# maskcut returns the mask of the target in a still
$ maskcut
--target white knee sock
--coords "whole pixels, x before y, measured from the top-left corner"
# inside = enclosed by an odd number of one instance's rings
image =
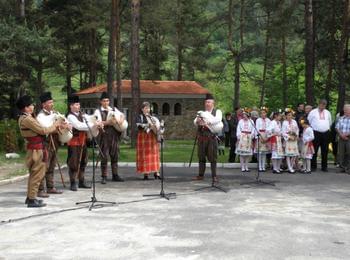
[[[311,171],[311,159],[306,159],[306,169],[307,171]]]

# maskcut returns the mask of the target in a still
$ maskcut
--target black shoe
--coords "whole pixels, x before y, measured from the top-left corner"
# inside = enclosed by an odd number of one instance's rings
[[[158,173],[154,173],[154,178],[157,179],[161,180],[161,177]]]
[[[101,184],[106,184],[107,177],[106,176],[102,176],[101,179]]]
[[[112,181],[117,182],[124,182],[124,180],[117,174],[113,174],[112,179]]]
[[[29,198],[27,197],[25,201],[25,204],[28,204]],[[43,200],[39,199],[36,200],[40,203],[43,203]]]
[[[79,181],[79,184],[78,186],[79,188],[88,189],[92,187],[84,183],[86,182],[83,181]]]
[[[71,182],[70,186],[70,190],[73,191],[77,191],[77,186],[75,181],[73,182]]]
[[[29,208],[33,208],[44,207],[46,206],[46,204],[42,202],[38,202],[40,201],[36,199],[28,199],[27,207]]]
[[[149,180],[148,175],[144,175],[143,181],[144,180]]]
[[[329,169],[325,168],[320,169],[324,172],[328,172],[328,170]]]

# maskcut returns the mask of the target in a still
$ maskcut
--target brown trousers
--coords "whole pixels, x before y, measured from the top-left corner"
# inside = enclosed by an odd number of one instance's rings
[[[85,145],[83,146],[68,146],[68,153],[67,164],[69,168],[69,174],[71,183],[72,182],[76,180],[77,177],[79,180],[80,181],[84,181],[84,176],[85,170],[87,163],[87,146]],[[78,171],[79,169],[79,173],[78,175]],[[81,159],[80,157],[81,154]]]
[[[27,150],[26,160],[26,164],[28,168],[29,172],[28,184],[27,193],[27,197],[30,199],[35,199],[37,195],[40,183],[43,178],[45,174],[46,168],[46,164],[43,160],[43,151],[41,150]]]
[[[107,172],[108,156],[110,157],[112,173],[113,175],[117,175],[118,173],[118,165],[119,149],[119,145],[120,133],[115,130],[112,126],[107,126],[109,127],[105,127],[105,132],[100,134],[99,139],[99,143],[103,156],[100,156],[101,160],[101,176],[106,177],[108,176]]]
[[[54,170],[56,163],[56,152],[53,150],[49,149],[48,152],[48,156],[47,169],[45,174],[40,184],[39,189],[41,191],[45,190],[45,181],[46,183],[46,187],[47,189],[51,189],[54,188]]]
[[[217,139],[209,134],[205,134],[203,135],[199,135],[198,138],[198,148],[199,170],[199,176],[204,176],[206,165],[206,158],[211,164],[211,169],[212,177],[216,177],[217,152],[218,148],[218,144]]]

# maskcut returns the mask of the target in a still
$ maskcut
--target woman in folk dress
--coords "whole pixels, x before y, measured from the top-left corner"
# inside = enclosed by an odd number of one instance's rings
[[[282,126],[282,130],[283,138],[285,142],[285,154],[289,173],[295,173],[294,167],[295,161],[297,157],[299,154],[298,148],[298,144],[299,128],[296,122],[292,117],[292,112],[288,110],[285,114],[286,119],[283,123]]]
[[[265,172],[266,156],[267,154],[271,153],[271,147],[268,136],[267,131],[271,122],[271,121],[267,116],[267,108],[262,108],[260,113],[261,117],[256,120],[256,137],[254,138],[258,139],[258,133],[259,135],[259,144],[257,144],[255,148],[255,152],[258,153],[259,171]]]
[[[301,155],[304,161],[303,160],[304,172],[302,173],[311,174],[311,160],[315,152],[313,144],[314,137],[314,133],[312,128],[309,125],[309,123],[307,119],[302,119],[300,122],[303,128],[302,138],[303,144],[302,149],[302,153]]]
[[[281,173],[280,169],[282,160],[284,157],[284,152],[282,144],[282,130],[281,121],[282,115],[278,112],[274,112],[273,115],[273,119],[270,124],[267,130],[268,134],[268,137],[270,137],[271,150],[272,154],[273,173],[276,174],[281,174]]]
[[[250,156],[252,156],[253,152],[253,143],[252,141],[255,135],[254,127],[254,123],[249,117],[248,118],[249,114],[248,112],[244,112],[243,117],[239,122],[237,126],[237,141],[236,152],[240,157],[241,171],[244,172],[249,172],[248,164]]]

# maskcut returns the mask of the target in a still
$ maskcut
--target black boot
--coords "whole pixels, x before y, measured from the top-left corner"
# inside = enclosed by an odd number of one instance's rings
[[[81,188],[88,189],[92,187],[90,186],[86,184],[85,184],[84,180],[79,180],[79,184],[78,187]]]
[[[70,190],[75,191],[77,191],[77,186],[75,181],[71,181],[70,188]]]
[[[35,199],[28,199],[27,207],[29,208],[33,208],[44,207],[46,206],[46,204],[41,202],[40,204],[39,200]]]
[[[102,176],[101,179],[101,184],[106,184],[107,178],[106,176]]]
[[[29,200],[28,196],[25,201],[25,204],[28,204]],[[39,199],[36,200],[40,203],[43,203],[43,200]]]
[[[112,177],[112,181],[119,182],[124,182],[124,180],[117,174],[113,174]]]

